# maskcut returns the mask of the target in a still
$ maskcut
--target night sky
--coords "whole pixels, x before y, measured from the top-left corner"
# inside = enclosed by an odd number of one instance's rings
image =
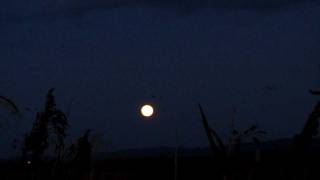
[[[226,139],[230,130],[230,120],[232,109],[237,107],[236,122],[239,129],[245,128],[254,123],[268,132],[267,139],[291,137],[301,129],[316,100],[308,92],[308,88],[320,88],[320,73],[319,69],[320,55],[320,1],[281,1],[281,3],[262,1],[258,3],[244,0],[239,3],[224,3],[217,1],[210,3],[177,0],[171,3],[158,1],[111,1],[107,3],[98,0],[87,2],[83,0],[38,0],[32,1],[12,0],[0,2],[0,95],[8,97],[15,101],[23,113],[23,119],[15,120],[2,109],[0,115],[4,127],[1,131],[1,148],[0,156],[18,154],[18,150],[12,151],[11,143],[15,137],[21,142],[24,134],[30,130],[37,111],[43,107],[44,99],[48,89],[54,87],[58,106],[65,111],[71,106],[69,141],[72,141],[89,128],[102,137],[102,151],[167,146],[175,146],[175,131],[178,129],[181,145],[188,147],[200,147],[207,146],[207,140],[200,119],[197,104],[202,103],[212,126]],[[152,121],[143,121],[139,115],[139,106],[145,103],[156,103],[157,115]]]

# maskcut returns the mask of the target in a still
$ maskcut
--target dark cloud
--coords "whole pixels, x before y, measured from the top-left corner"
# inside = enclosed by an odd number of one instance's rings
[[[52,19],[70,17],[77,17],[82,16],[93,11],[99,11],[109,9],[124,7],[139,7],[162,8],[169,8],[175,10],[176,12],[189,13],[196,11],[202,8],[244,9],[259,11],[269,11],[288,6],[294,6],[303,3],[320,2],[317,0],[253,0],[230,0],[226,1],[222,0],[38,0],[30,2],[31,1],[15,0],[8,1],[1,2],[0,7],[0,21],[20,21],[38,19]]]

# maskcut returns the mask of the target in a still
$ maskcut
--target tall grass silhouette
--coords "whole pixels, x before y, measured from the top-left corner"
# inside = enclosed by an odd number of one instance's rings
[[[59,109],[57,107],[54,95],[53,96],[54,89],[50,89],[47,94],[45,102],[43,111],[37,113],[31,132],[25,137],[23,152],[23,159],[32,158],[30,159],[34,163],[38,163],[41,159],[44,153],[49,145],[48,139],[50,135],[54,136],[55,151],[57,155],[57,160],[61,160],[65,146],[64,140],[66,136],[66,130],[69,125],[67,119],[66,115]]]

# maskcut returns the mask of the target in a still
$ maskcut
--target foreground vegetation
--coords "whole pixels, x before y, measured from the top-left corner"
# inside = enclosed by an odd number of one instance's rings
[[[300,133],[293,137],[290,145],[285,148],[274,148],[270,150],[265,150],[261,148],[263,143],[262,139],[268,133],[253,125],[243,131],[237,130],[234,125],[235,121],[233,116],[231,120],[232,127],[229,143],[225,143],[218,134],[215,129],[210,126],[209,122],[202,106],[199,105],[200,115],[205,132],[207,136],[211,151],[211,155],[199,156],[178,156],[178,152],[171,156],[162,157],[136,158],[110,158],[93,161],[92,154],[93,143],[90,139],[91,130],[87,130],[78,140],[70,145],[66,145],[65,138],[69,127],[68,116],[57,107],[54,94],[54,89],[50,89],[47,94],[45,103],[42,111],[37,112],[31,131],[26,135],[24,139],[21,158],[7,161],[0,162],[0,175],[1,179],[28,179],[32,180],[49,179],[150,179],[205,179],[238,180],[289,179],[299,179],[303,180],[320,179],[319,168],[315,165],[320,159],[320,147],[315,147],[314,140],[318,134],[320,114],[320,101],[316,103]],[[20,117],[21,114],[18,108],[12,101],[7,98],[0,96],[0,102],[4,104],[16,115]],[[254,147],[252,151],[246,151],[240,150],[244,140],[250,140]],[[49,158],[44,155],[48,150],[50,143],[54,148],[54,154],[53,158]],[[320,93],[317,91],[309,91],[317,97]]]

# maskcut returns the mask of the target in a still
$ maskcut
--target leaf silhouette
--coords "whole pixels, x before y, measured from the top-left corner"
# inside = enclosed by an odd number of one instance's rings
[[[15,103],[11,100],[3,96],[0,96],[0,105],[4,106],[4,107],[9,109],[13,114],[19,117],[21,117],[21,114],[18,108]]]
[[[222,140],[214,129],[209,127],[208,121],[204,112],[201,105],[199,103],[199,108],[202,119],[203,124],[206,132],[207,136],[211,149],[215,152],[222,153],[223,156],[227,155],[226,154],[226,150]]]
[[[247,135],[252,132],[254,132],[257,128],[257,126],[253,125],[249,128],[250,129],[245,130],[243,134],[246,135]]]
[[[320,91],[310,90],[309,90],[312,95],[320,95]]]

